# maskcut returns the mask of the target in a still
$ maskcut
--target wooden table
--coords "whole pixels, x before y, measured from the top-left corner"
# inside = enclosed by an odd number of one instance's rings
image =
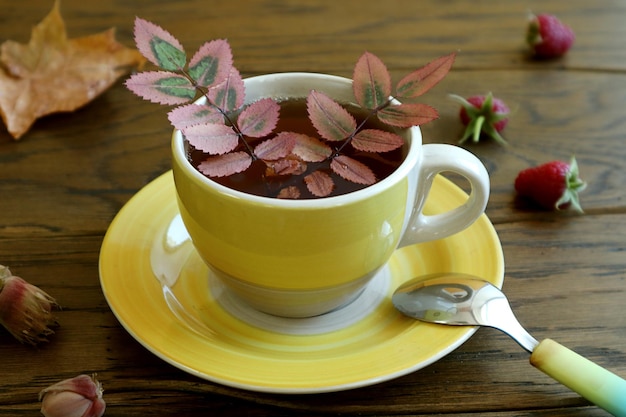
[[[427,142],[455,143],[463,130],[449,93],[464,95],[492,92],[512,106],[513,114],[504,134],[511,146],[505,148],[490,141],[465,146],[486,163],[492,179],[492,194],[486,211],[502,242],[506,266],[505,289],[521,322],[539,339],[551,337],[626,378],[626,315],[623,310],[626,293],[626,97],[626,3],[620,0],[522,1],[497,2],[424,0],[348,1],[297,0],[230,2],[135,0],[100,2],[63,0],[61,8],[70,37],[79,37],[116,26],[119,41],[133,47],[132,27],[135,14],[163,25],[192,50],[210,38],[228,38],[234,50],[236,63],[244,75],[284,71],[313,71],[349,76],[356,58],[366,49],[380,55],[396,78],[440,55],[459,50],[458,57],[449,77],[425,97],[442,112],[440,119],[422,128]],[[170,168],[170,126],[161,107],[142,101],[127,91],[121,80],[92,103],[73,113],[41,118],[20,142],[13,141],[5,130],[0,131],[0,263],[56,297],[63,309],[56,313],[61,326],[48,344],[35,348],[20,345],[5,330],[0,332],[0,415],[38,415],[38,391],[59,380],[83,373],[97,373],[105,388],[106,416],[183,416],[202,415],[239,416],[316,415],[601,416],[607,414],[528,365],[528,355],[506,336],[492,329],[480,329],[469,341],[441,360],[414,373],[373,386],[333,393],[308,395],[265,394],[231,388],[199,379],[158,359],[128,334],[116,319],[105,300],[99,283],[98,260],[103,236],[115,215],[137,191]],[[515,199],[513,182],[518,170],[554,159],[566,160],[576,154],[582,177],[590,184],[580,197],[585,213],[539,211]],[[554,13],[574,28],[578,38],[572,50],[562,59],[539,62],[528,59],[524,44],[527,11]],[[51,0],[2,1],[0,38],[27,42],[31,28],[50,11]]]

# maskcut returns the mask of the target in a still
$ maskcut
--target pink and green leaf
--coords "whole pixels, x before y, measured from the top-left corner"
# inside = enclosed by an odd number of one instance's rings
[[[373,171],[364,164],[356,160],[345,155],[341,155],[334,158],[331,162],[330,166],[333,172],[345,179],[351,182],[359,184],[368,185],[374,184],[376,181],[376,177]]]
[[[215,105],[226,112],[238,110],[244,104],[245,92],[245,88],[243,80],[239,72],[235,67],[231,67],[228,75],[224,81],[209,90],[208,95],[209,100]]]
[[[425,93],[441,81],[448,73],[453,65],[456,53],[451,54],[437,58],[424,66],[412,72],[400,80],[396,87],[396,98],[415,98]]]
[[[404,103],[402,104],[389,106],[379,111],[377,115],[380,121],[392,126],[404,128],[421,125],[436,119],[439,117],[437,110],[434,108],[425,104],[417,103]]]
[[[295,145],[295,137],[288,132],[279,132],[274,138],[266,140],[257,145],[254,150],[254,154],[260,159],[267,160],[277,160],[285,157],[291,153]]]
[[[154,64],[163,69],[169,71],[174,71],[183,69],[186,64],[186,55],[182,45],[174,36],[159,26],[146,20],[136,17],[134,27],[134,35],[136,45],[141,54]]]
[[[295,145],[292,151],[292,153],[304,161],[311,162],[321,162],[331,156],[332,150],[330,146],[318,139],[304,134],[290,132],[295,137]]]
[[[304,180],[308,190],[317,197],[325,197],[331,194],[334,188],[334,183],[330,175],[323,171],[318,170],[306,176]]]
[[[351,144],[354,148],[361,151],[378,153],[391,151],[400,148],[404,143],[404,139],[396,133],[375,129],[366,129],[361,131],[352,139]]]
[[[214,40],[203,44],[190,60],[188,72],[191,78],[197,82],[202,87],[208,88],[223,82],[228,76],[233,65],[233,59],[231,47],[226,40]]]
[[[223,124],[216,124],[210,123],[206,124],[190,126],[182,130],[185,137],[195,148],[212,155],[221,155],[232,151],[238,146],[239,137],[231,127]]]
[[[245,152],[235,152],[222,155],[214,156],[208,158],[199,164],[198,169],[204,174],[211,177],[225,177],[242,172],[249,168],[252,162],[251,156]]]
[[[181,106],[174,109],[168,113],[168,118],[174,127],[181,130],[194,125],[212,123],[223,123],[224,119],[223,115],[214,107],[206,105],[192,104]]]
[[[316,91],[311,91],[307,98],[307,109],[311,122],[322,137],[330,141],[339,141],[348,137],[353,133],[357,126],[356,121],[352,115],[338,103],[323,93]]]
[[[238,117],[237,124],[242,134],[250,137],[259,138],[269,135],[275,128],[279,119],[280,107],[276,101],[270,98],[264,98],[252,103],[243,110]]]
[[[367,52],[360,57],[355,66],[353,76],[353,88],[355,99],[360,106],[369,109],[375,109],[383,105],[388,101],[391,94],[391,77],[384,63],[378,57],[371,53]]]
[[[136,73],[127,79],[125,83],[126,87],[135,94],[145,99],[155,103],[173,105],[186,103],[194,99],[196,95],[196,90],[189,80],[183,76],[175,73],[163,71],[145,71],[147,72]]]

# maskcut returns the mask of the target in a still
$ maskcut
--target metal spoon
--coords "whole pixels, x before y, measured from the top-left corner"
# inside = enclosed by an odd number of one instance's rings
[[[498,288],[486,281],[470,275],[454,273],[444,273],[415,278],[400,286],[391,297],[395,307],[407,316],[426,322],[453,325],[478,325],[496,328],[509,335],[531,354],[530,363],[534,366],[595,404],[616,416],[626,416],[626,381],[616,375],[550,339],[539,342],[522,327],[514,315],[506,297]]]

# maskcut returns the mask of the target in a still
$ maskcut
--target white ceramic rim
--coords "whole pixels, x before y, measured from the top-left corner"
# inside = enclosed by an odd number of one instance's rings
[[[186,155],[182,133],[175,128],[172,136],[173,146],[173,157],[181,161],[181,165],[194,177],[207,186],[215,189],[224,194],[237,199],[243,199],[256,204],[287,208],[294,208],[321,209],[365,200],[377,194],[406,177],[420,161],[421,155],[421,131],[418,126],[407,129],[406,138],[408,142],[408,151],[403,161],[397,169],[383,180],[359,190],[337,196],[318,198],[294,200],[260,196],[239,191],[222,185],[212,180],[201,173],[189,162]],[[244,79],[244,83],[250,80],[261,80],[265,78],[298,78],[303,77],[321,79],[325,81],[333,81],[344,84],[353,82],[349,79],[344,77],[317,73],[299,72],[287,72],[255,76]],[[204,102],[204,98],[199,98],[196,103]]]

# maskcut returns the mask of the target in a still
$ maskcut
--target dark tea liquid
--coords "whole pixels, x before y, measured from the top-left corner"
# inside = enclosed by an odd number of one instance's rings
[[[268,178],[265,174],[267,165],[262,161],[256,159],[246,171],[226,177],[211,177],[212,180],[230,188],[247,193],[267,197],[276,197],[281,189],[291,186],[296,186],[300,192],[300,199],[319,198],[309,192],[304,181],[304,177],[315,170],[322,170],[329,174],[334,182],[335,186],[330,196],[342,195],[365,188],[367,185],[353,183],[342,178],[330,170],[330,160],[319,163],[307,162],[308,171],[301,175],[272,176]],[[280,103],[281,108],[279,121],[273,135],[282,131],[296,132],[319,138],[318,133],[308,118],[306,99],[290,99]],[[378,182],[387,177],[402,163],[405,152],[405,147],[393,151],[382,153],[374,153],[357,151],[349,144],[342,149],[341,154],[349,156],[368,166],[375,174]],[[364,129],[377,129],[398,133],[400,131],[380,122],[376,117],[372,117],[364,124]],[[193,166],[197,169],[200,163],[206,159],[208,155],[190,146],[189,158]],[[355,105],[343,105],[355,117],[358,127],[368,114]],[[335,151],[343,142],[326,142]],[[252,147],[267,138],[253,139],[249,142]],[[240,145],[241,150],[245,149]]]

